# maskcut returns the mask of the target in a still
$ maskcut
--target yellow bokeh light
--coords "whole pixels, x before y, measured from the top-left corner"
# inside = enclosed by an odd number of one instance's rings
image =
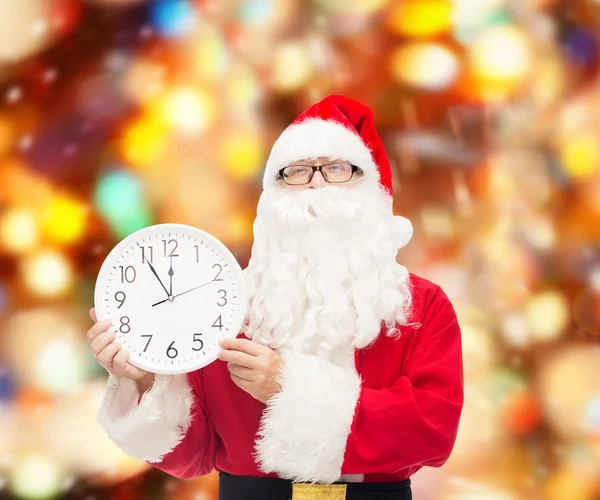
[[[216,81],[222,78],[224,72],[227,64],[227,50],[223,41],[217,35],[209,35],[201,38],[196,41],[192,50],[192,59],[196,74],[201,78],[209,82]]]
[[[61,471],[54,460],[49,456],[38,454],[32,454],[24,457],[19,461],[14,469],[10,478],[10,483],[12,491],[20,497],[33,500],[49,498],[59,493],[63,483],[64,479]]]
[[[399,34],[411,37],[431,37],[449,31],[452,24],[452,6],[450,0],[404,0],[406,1],[396,2],[389,12],[388,23],[392,30]]]
[[[34,247],[38,241],[39,237],[39,231],[36,219],[33,212],[24,208],[15,208],[6,211],[0,222],[0,238],[3,248],[9,251],[16,252],[22,252],[27,251]]]
[[[459,64],[454,54],[446,48],[437,44],[418,42],[400,46],[393,54],[391,60],[391,68],[396,79],[402,83],[431,90],[443,89],[452,83],[457,77],[459,69]]]
[[[128,127],[125,132],[121,144],[122,154],[126,161],[134,167],[143,168],[148,166],[154,162],[160,157],[164,150],[168,131],[165,125],[155,119],[146,116],[139,119]]]
[[[44,233],[52,242],[62,244],[68,244],[76,242],[83,236],[86,226],[88,215],[88,208],[85,204],[66,195],[61,195],[54,197],[46,210],[43,217],[43,229]]]
[[[71,287],[73,283],[73,274],[72,269],[69,263],[62,254],[49,250],[45,250],[32,255],[23,262],[23,276],[26,286],[35,294],[42,297],[52,297],[61,295],[68,291]]]
[[[217,113],[217,103],[215,97],[209,92],[205,90],[191,87],[180,87],[174,89],[166,94],[158,101],[157,110],[159,118],[174,128],[181,133],[194,135],[202,133],[212,124],[216,117]]]
[[[235,132],[228,135],[224,140],[221,147],[220,159],[227,172],[237,179],[245,180],[252,178],[257,175],[262,168],[263,150],[260,138],[250,133]]]
[[[505,25],[491,28],[478,35],[471,46],[469,56],[470,68],[473,75],[483,86],[488,86],[487,92],[497,92],[508,91],[514,88],[526,74],[530,66],[531,59],[529,46],[523,33],[514,27]]]
[[[385,7],[389,2],[389,0],[326,0],[328,1],[319,2],[324,10],[335,13],[340,12],[344,13],[347,12],[363,15],[367,15],[375,13]]]
[[[549,478],[545,481],[543,497],[547,500],[562,500],[567,498],[571,500],[590,500],[596,498],[595,491],[597,492],[595,485],[596,479],[593,474],[590,474],[587,467],[581,467],[581,463],[577,464],[565,463],[554,469]]]
[[[532,297],[528,302],[525,309],[525,317],[528,328],[533,338],[540,341],[547,341],[556,339],[563,333],[568,324],[570,317],[569,304],[565,297],[557,291],[544,291]]]
[[[308,48],[305,44],[298,42],[291,42],[278,45],[273,59],[272,76],[272,82],[274,87],[278,90],[284,92],[291,92],[300,88],[307,82],[313,73],[313,65]]]
[[[236,116],[241,118],[244,112],[249,112],[250,116],[254,116],[253,111],[260,100],[261,89],[254,74],[248,67],[240,65],[228,71],[227,78],[223,85],[225,98],[224,99],[227,104],[227,108],[233,112]]]
[[[465,357],[464,369],[465,373],[472,375],[484,373],[489,370],[495,361],[496,355],[493,337],[486,329],[479,325],[469,322],[464,322],[461,326],[463,346]]]
[[[536,374],[540,397],[545,409],[546,418],[549,425],[558,435],[568,439],[580,439],[590,436],[589,421],[590,402],[595,395],[600,393],[600,377],[595,376],[600,364],[600,350],[596,349],[592,345],[581,343],[567,343],[556,349],[548,352],[546,356],[540,360]],[[552,320],[549,316],[548,321]]]
[[[598,147],[598,140],[593,133],[581,133],[569,136],[560,153],[564,170],[573,178],[579,180],[585,180],[591,178],[597,172],[600,159],[600,151]]]

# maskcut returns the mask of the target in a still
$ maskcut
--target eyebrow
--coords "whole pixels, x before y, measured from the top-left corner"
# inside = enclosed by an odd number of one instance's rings
[[[304,165],[313,166],[308,163],[315,160],[308,159],[304,159],[306,160],[299,160],[288,164],[287,166],[297,166],[299,165],[306,166]],[[333,159],[326,161],[320,162],[316,165],[326,165],[340,162],[343,163],[352,163],[348,161],[340,159]]]

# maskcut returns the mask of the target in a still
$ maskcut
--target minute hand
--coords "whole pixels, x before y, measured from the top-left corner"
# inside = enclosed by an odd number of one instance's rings
[[[174,298],[177,297],[192,291],[207,285],[215,281],[211,279],[211,281],[187,290],[176,295],[172,297]],[[156,306],[169,300],[168,298],[164,300],[163,300],[152,305],[152,307]]]

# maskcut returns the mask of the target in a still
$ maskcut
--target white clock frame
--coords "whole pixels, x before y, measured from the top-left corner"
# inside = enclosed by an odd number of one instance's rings
[[[114,247],[105,259],[98,274],[94,295],[97,320],[110,319],[114,321],[110,329],[117,335],[115,341],[130,351],[129,363],[150,372],[160,374],[177,374],[191,372],[208,365],[217,359],[220,348],[217,342],[224,337],[235,338],[242,329],[247,305],[243,271],[231,251],[219,240],[203,230],[184,224],[167,223],[149,226],[133,233],[125,238]],[[173,280],[178,282],[178,287],[173,286],[172,297],[168,298],[169,275],[164,266],[154,267],[159,277],[154,276],[150,265],[146,274],[145,267],[149,259],[145,259],[145,251],[138,252],[137,247],[149,248],[140,244],[152,241],[171,240],[178,237],[195,248],[196,262],[192,265],[200,266],[200,253],[212,256],[210,272],[204,267],[195,273],[187,261],[181,260],[174,269]],[[139,259],[133,255],[142,256],[136,263],[143,266],[144,286],[139,285],[132,287],[127,278],[131,259]],[[205,306],[201,299],[210,294],[214,283],[223,282],[216,306]],[[177,361],[181,347],[187,345],[185,335],[193,334],[193,343],[200,342],[202,346],[200,350],[184,347],[186,357]],[[128,306],[129,316],[120,316],[115,314],[127,300],[127,295],[124,291],[128,286],[131,294],[133,305]],[[207,281],[207,276],[214,273],[215,266],[219,266],[217,277],[224,273],[222,279]],[[160,349],[154,344],[149,354],[148,349],[155,335],[159,335]],[[228,313],[226,320],[222,319],[223,313],[213,323],[212,319],[219,311]],[[210,334],[199,339],[205,332],[193,333],[197,330],[209,328]],[[175,331],[166,329],[166,323],[173,322]],[[118,285],[122,290],[116,290],[119,273],[124,281]],[[121,292],[125,295],[123,301],[115,297]],[[171,342],[169,351],[163,349],[166,342]],[[164,259],[167,252],[167,243],[164,243]],[[153,265],[153,250],[148,253]],[[151,340],[140,340],[142,334]],[[134,322],[127,332],[124,327]],[[134,266],[135,282],[138,272]],[[142,351],[142,342],[148,343]],[[168,355],[176,351],[175,358]],[[158,356],[161,348],[164,356]],[[117,269],[122,266],[121,273]]]

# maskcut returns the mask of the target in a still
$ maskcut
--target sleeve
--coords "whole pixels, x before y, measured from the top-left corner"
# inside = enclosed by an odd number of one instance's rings
[[[464,384],[461,333],[456,314],[449,300],[442,290],[438,289],[421,336],[407,364],[405,371],[390,388],[380,389],[362,388],[347,443],[341,473],[346,474],[391,473],[413,466],[440,467],[447,461],[454,447],[464,400]]]
[[[210,424],[204,399],[202,375],[198,372],[185,375],[156,375],[153,386],[140,397],[134,381],[109,375],[104,397],[98,412],[97,419],[111,440],[127,455],[143,460],[171,475],[182,478],[189,478],[210,473],[214,468],[218,437]]]
[[[448,459],[454,445],[463,404],[463,376],[460,328],[453,308],[445,294],[439,288],[427,309],[427,316],[422,318],[420,338],[406,365],[404,373],[388,389],[361,388],[361,380],[354,367],[342,367],[317,357],[294,352],[281,353],[284,361],[280,379],[281,391],[270,399],[262,419],[256,447],[257,460],[263,472],[275,472],[282,478],[310,482],[335,482],[344,474],[392,473],[413,465],[440,466]]]
[[[293,351],[280,352],[283,362],[279,380],[281,391],[269,399],[261,420],[256,443],[256,458],[261,470],[266,473],[275,473],[282,478],[302,482],[333,482],[339,479],[341,463],[348,434],[352,423],[354,410],[360,389],[360,379],[354,368],[344,369],[322,358]]]

